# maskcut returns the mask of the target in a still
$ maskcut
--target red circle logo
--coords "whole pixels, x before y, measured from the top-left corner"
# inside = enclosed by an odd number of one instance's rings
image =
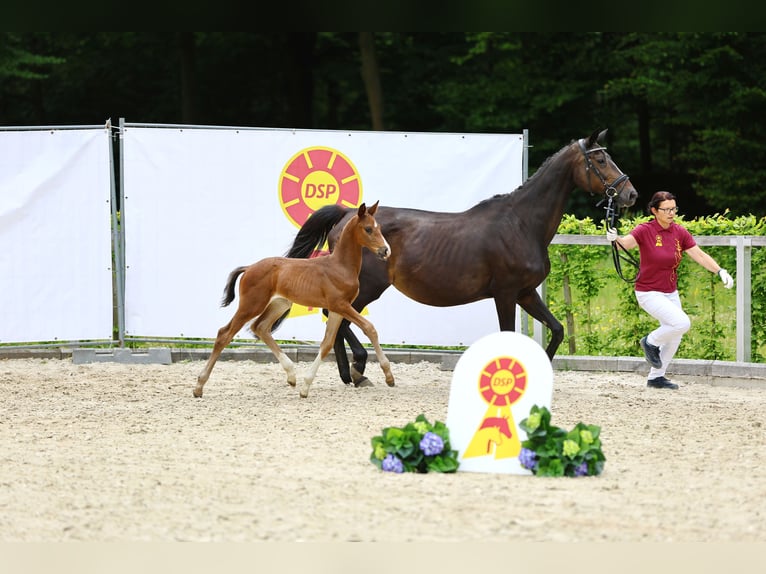
[[[300,228],[312,213],[325,205],[340,204],[349,207],[358,207],[362,198],[362,187],[358,172],[350,160],[342,153],[331,148],[321,147],[314,147],[301,150],[288,161],[281,173],[279,183],[279,199],[283,211],[290,221]]]
[[[482,371],[479,380],[479,392],[487,403],[494,406],[509,406],[519,400],[526,390],[527,382],[527,372],[523,365],[514,358],[508,357],[499,357],[488,363]]]

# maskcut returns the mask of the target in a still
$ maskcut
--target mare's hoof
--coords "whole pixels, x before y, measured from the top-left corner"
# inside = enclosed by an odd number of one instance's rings
[[[365,376],[361,376],[358,380],[354,381],[354,386],[357,388],[372,387],[374,386],[372,382],[366,377]]]

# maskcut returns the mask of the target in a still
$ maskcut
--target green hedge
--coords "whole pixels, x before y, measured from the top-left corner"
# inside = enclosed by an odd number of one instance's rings
[[[549,249],[552,270],[546,281],[546,297],[549,308],[565,326],[565,337],[558,354],[609,356],[641,356],[638,339],[658,326],[656,321],[638,307],[633,290],[633,285],[620,279],[615,270],[610,246],[552,244]],[[736,357],[736,289],[724,289],[719,278],[685,256],[679,269],[679,290],[684,308],[692,322],[692,327],[684,337],[676,357],[680,358],[734,361]],[[764,362],[766,349],[766,248],[753,247],[752,251],[751,362]],[[754,216],[729,217],[728,213],[690,220],[678,219],[695,237],[737,235],[766,236],[766,217],[757,220]],[[596,223],[589,218],[579,220],[573,216],[565,215],[558,229],[559,234],[604,235],[604,222]],[[701,246],[735,277],[736,263],[736,248],[727,246]],[[620,234],[628,233],[635,225],[649,220],[648,215],[624,220],[619,225]],[[635,270],[623,264],[626,276],[633,276]],[[637,259],[638,249],[631,252]]]

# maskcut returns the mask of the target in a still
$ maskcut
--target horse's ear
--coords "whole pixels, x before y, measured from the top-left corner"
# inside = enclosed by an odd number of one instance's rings
[[[606,136],[608,128],[599,132],[598,130],[594,131],[588,140],[588,148],[595,145],[597,143],[603,143],[604,139]]]
[[[367,204],[363,203],[358,207],[358,211],[357,214],[360,218],[364,217],[367,210],[366,209],[366,205]]]
[[[376,212],[379,202],[379,200],[378,199],[368,210],[368,212],[369,214],[374,216],[374,215]]]

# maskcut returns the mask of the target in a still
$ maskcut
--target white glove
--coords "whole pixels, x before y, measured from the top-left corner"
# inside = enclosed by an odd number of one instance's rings
[[[725,269],[721,268],[718,272],[718,274],[722,281],[725,288],[729,289],[733,287],[734,281],[731,276]]]
[[[618,236],[618,231],[614,228],[607,228],[606,233],[606,237],[609,242],[613,242],[617,240]]]

